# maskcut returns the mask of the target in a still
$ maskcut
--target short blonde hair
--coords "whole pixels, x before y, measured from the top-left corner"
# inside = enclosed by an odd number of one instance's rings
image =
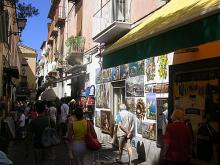
[[[126,110],[126,105],[124,104],[120,104],[119,107],[120,110]]]
[[[178,120],[183,121],[184,119],[184,111],[180,109],[175,109],[177,110],[174,110],[171,116],[172,121],[174,121]]]

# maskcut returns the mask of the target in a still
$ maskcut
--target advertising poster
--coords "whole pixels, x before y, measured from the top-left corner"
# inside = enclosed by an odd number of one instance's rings
[[[149,119],[156,120],[157,102],[156,104],[156,94],[154,93],[146,93],[146,100],[147,114],[147,118]]]
[[[132,77],[139,76],[140,75],[144,75],[144,67],[145,65],[144,60],[140,61],[131,63],[129,63],[129,76]]]
[[[121,79],[125,79],[129,77],[129,64],[123,64],[125,65],[121,65],[120,68],[120,77]]]
[[[148,121],[142,121],[142,137],[150,140],[156,140],[156,122]]]
[[[126,97],[144,97],[144,76],[137,76],[135,77],[131,77],[127,79],[126,80]]]
[[[101,114],[101,120],[100,127],[103,133],[110,134],[111,132],[111,128],[112,122],[111,124],[112,120],[111,111],[101,110],[100,113],[101,111],[100,116]]]

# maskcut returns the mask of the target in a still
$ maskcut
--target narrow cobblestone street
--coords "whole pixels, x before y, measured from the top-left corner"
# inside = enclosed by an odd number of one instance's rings
[[[30,150],[28,154],[28,156],[26,156],[25,146],[24,142],[17,141],[13,141],[15,142],[12,142],[10,147],[9,150],[9,155],[10,159],[14,162],[14,165],[34,165],[34,161],[33,150]],[[99,161],[103,165],[109,165],[107,164],[117,165],[116,161],[115,160],[118,154],[118,151],[113,149],[110,144],[107,143],[102,145],[102,149],[99,151],[94,153],[93,156],[95,158],[94,160]],[[56,145],[55,150],[56,158],[55,165],[69,165],[68,156],[67,146],[64,144],[62,144],[57,146]],[[133,154],[132,163],[133,165],[140,164],[145,165],[148,163],[139,161],[136,153]],[[122,159],[123,164],[129,164],[127,163],[128,159],[127,156],[127,152],[124,152]],[[94,162],[95,165],[95,161]]]

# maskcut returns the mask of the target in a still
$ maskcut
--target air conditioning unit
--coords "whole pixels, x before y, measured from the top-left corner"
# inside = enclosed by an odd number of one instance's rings
[[[7,11],[3,11],[0,15],[0,42],[6,42],[7,44],[8,40],[8,34],[9,20],[9,16]]]

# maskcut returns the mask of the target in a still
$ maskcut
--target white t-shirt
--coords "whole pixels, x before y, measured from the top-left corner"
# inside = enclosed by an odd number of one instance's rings
[[[22,113],[19,119],[19,123],[20,121],[19,126],[20,127],[24,127],[25,125],[25,115]]]
[[[61,123],[65,123],[67,118],[67,116],[69,113],[69,106],[68,105],[64,103],[64,104],[61,105]]]
[[[56,121],[56,117],[57,109],[53,106],[49,108],[49,110],[50,118],[54,120],[55,121]]]

